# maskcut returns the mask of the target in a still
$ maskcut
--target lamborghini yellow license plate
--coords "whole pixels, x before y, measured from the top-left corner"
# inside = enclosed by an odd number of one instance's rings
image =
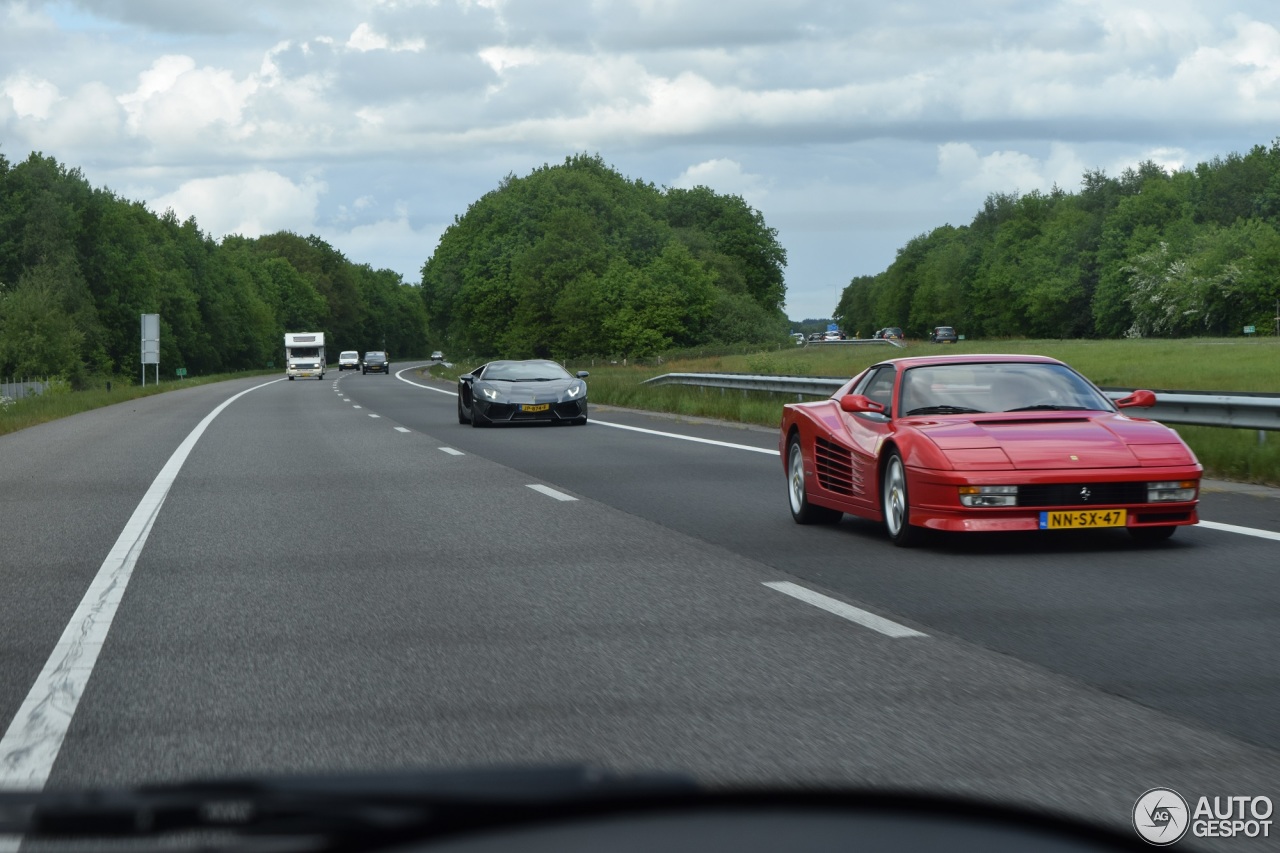
[[[526,412],[543,412],[549,410],[551,404],[521,404],[521,411]]]
[[[1121,527],[1126,525],[1127,517],[1125,509],[1100,509],[1102,510],[1046,511],[1040,513],[1039,528],[1043,530],[1078,529]]]

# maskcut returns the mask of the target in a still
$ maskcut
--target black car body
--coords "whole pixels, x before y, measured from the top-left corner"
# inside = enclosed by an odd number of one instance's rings
[[[940,326],[935,328],[931,331],[930,340],[935,343],[958,343],[958,336],[954,328],[949,326]]]
[[[469,423],[476,428],[499,422],[523,422],[534,421],[577,424],[586,424],[588,416],[586,370],[572,375],[556,362],[547,360],[504,360],[487,363],[458,378],[458,423]]]
[[[385,352],[379,351],[370,351],[365,354],[363,365],[363,373],[367,374],[371,372],[388,374],[390,366],[389,357]]]

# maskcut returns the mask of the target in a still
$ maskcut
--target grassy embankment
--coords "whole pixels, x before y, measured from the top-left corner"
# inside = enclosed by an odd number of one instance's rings
[[[145,387],[124,383],[118,379],[112,380],[110,391],[104,379],[86,390],[74,391],[64,384],[57,384],[41,395],[28,397],[5,404],[0,404],[0,436],[9,433],[64,417],[119,403],[167,392],[231,379],[281,374],[278,369],[237,373],[231,373],[180,379],[166,379],[157,384],[150,383]]]
[[[1111,387],[1242,392],[1280,392],[1280,339],[1264,338],[1250,340],[1220,339],[1088,341],[1026,340],[968,341],[952,346],[912,342],[903,350],[886,345],[783,348],[751,354],[680,358],[663,363],[626,366],[587,361],[570,361],[569,368],[591,370],[590,399],[598,403],[771,426],[778,424],[782,405],[795,397],[672,386],[643,386],[643,380],[668,372],[714,372],[804,376],[849,377],[880,360],[907,355],[976,352],[1034,353],[1055,357],[1067,362],[1101,386]],[[1175,427],[1195,451],[1211,477],[1280,486],[1280,432],[1273,432],[1260,444],[1257,431],[1181,426]]]

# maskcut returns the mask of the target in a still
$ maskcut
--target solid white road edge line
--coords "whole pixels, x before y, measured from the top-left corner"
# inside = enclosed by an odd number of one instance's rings
[[[533,490],[563,502],[577,501],[579,499],[547,486],[538,484],[528,484],[527,487]]]
[[[253,391],[285,380],[281,378],[238,392],[213,409],[180,444],[153,481],[102,564],[45,665],[0,742],[0,790],[40,790],[46,783],[121,601],[133,569],[169,491],[189,455],[211,422],[234,401]]]
[[[597,425],[664,437],[728,448],[748,451],[770,455],[777,457],[779,452],[775,449],[764,448],[666,432],[631,426],[596,420],[589,422]]]
[[[890,637],[897,638],[927,637],[928,635],[829,597],[790,582],[764,582],[765,586]]]
[[[1264,530],[1222,523],[1200,520],[1196,526],[1204,527],[1209,529],[1246,535],[1280,542],[1280,533]]]

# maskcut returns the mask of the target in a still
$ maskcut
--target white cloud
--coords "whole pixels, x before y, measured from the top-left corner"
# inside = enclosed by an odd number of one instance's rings
[[[310,177],[299,184],[273,171],[259,169],[248,172],[186,181],[173,192],[153,199],[149,206],[158,213],[171,208],[181,221],[194,216],[202,231],[217,238],[232,234],[253,237],[284,230],[305,234],[314,232],[320,198],[327,188],[325,183]]]
[[[252,128],[240,125],[247,99],[258,88],[254,78],[237,81],[229,70],[198,67],[190,56],[168,55],[155,60],[148,70],[139,75],[138,86],[133,92],[119,96],[118,100],[127,113],[129,131],[154,143],[166,145],[207,141],[207,132],[212,126],[221,125],[234,137],[245,136]]]
[[[48,119],[54,106],[60,97],[58,87],[48,81],[26,73],[20,73],[5,80],[2,87],[3,94],[11,100],[13,112],[20,118]]]
[[[699,185],[708,187],[723,195],[739,195],[753,207],[761,208],[768,194],[767,181],[761,176],[745,172],[741,164],[731,159],[718,158],[699,163],[689,167],[673,182],[673,186],[680,188],[691,188]]]
[[[346,44],[347,48],[360,52],[365,52],[379,50],[421,52],[427,47],[423,39],[412,39],[396,42],[376,31],[367,23],[362,22],[352,33]]]

